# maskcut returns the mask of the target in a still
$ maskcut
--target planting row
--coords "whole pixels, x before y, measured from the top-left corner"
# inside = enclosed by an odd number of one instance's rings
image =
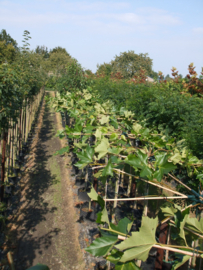
[[[158,254],[155,264],[155,269],[162,269],[164,250],[167,250],[165,260],[170,262],[174,270],[190,259],[190,264],[201,263],[202,249],[201,244],[196,243],[198,251],[194,254],[194,241],[202,237],[202,221],[191,216],[193,209],[200,218],[202,203],[201,187],[203,179],[202,161],[195,157],[188,148],[182,146],[182,142],[158,132],[154,129],[150,130],[135,119],[135,115],[123,107],[118,109],[110,100],[102,104],[98,95],[91,95],[92,89],[87,90],[67,92],[61,95],[57,93],[56,97],[51,99],[52,105],[59,111],[63,112],[65,116],[65,129],[57,133],[61,137],[68,135],[69,145],[60,150],[58,154],[63,154],[69,151],[73,151],[75,158],[74,166],[78,169],[79,180],[85,184],[79,193],[87,193],[93,202],[88,202],[89,216],[93,210],[98,211],[96,222],[100,224],[101,237],[95,240],[86,250],[96,256],[102,256],[115,264],[116,269],[139,269],[140,261],[146,260],[152,248],[157,248]],[[161,236],[161,232],[166,223],[169,231],[167,243]],[[168,245],[169,241],[175,241],[175,245]],[[191,260],[190,257],[197,257],[197,260]],[[181,256],[175,256],[177,252]],[[171,220],[175,217],[175,221]]]

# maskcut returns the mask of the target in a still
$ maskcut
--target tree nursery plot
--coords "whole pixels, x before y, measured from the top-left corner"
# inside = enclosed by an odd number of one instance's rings
[[[181,141],[171,137],[162,131],[158,131],[155,127],[150,129],[146,124],[137,120],[134,112],[120,106],[116,106],[111,100],[104,102],[103,98],[89,87],[83,90],[67,88],[61,83],[59,89],[63,89],[50,101],[53,107],[62,113],[64,117],[64,130],[59,133],[60,137],[67,136],[68,146],[58,153],[72,152],[73,158],[73,165],[78,176],[77,180],[82,186],[78,191],[79,203],[82,217],[98,223],[99,237],[85,250],[96,256],[103,256],[107,261],[107,268],[112,267],[116,269],[145,269],[145,262],[152,253],[152,248],[155,248],[156,259],[152,262],[152,269],[162,269],[163,263],[177,270],[182,264],[200,267],[202,256],[202,221],[201,217],[202,197],[201,189],[202,181],[202,160],[193,155],[192,151]]]
[[[49,52],[44,46],[38,46],[35,52],[29,49],[29,31],[24,31],[24,47],[18,48],[16,42],[3,30],[0,35],[0,47],[2,52],[0,60],[0,128],[1,140],[0,149],[1,161],[0,226],[3,232],[13,217],[6,215],[18,202],[12,201],[18,191],[25,205],[24,214],[15,226],[21,228],[21,237],[27,237],[23,248],[15,247],[2,232],[0,241],[0,269],[16,269],[49,270],[82,269],[114,269],[118,270],[159,269],[203,269],[203,220],[202,216],[203,198],[203,84],[202,79],[198,79],[193,64],[189,64],[189,73],[185,79],[181,78],[175,68],[171,68],[173,79],[164,80],[162,72],[158,74],[152,70],[152,61],[147,54],[136,54],[132,51],[116,56],[114,61],[98,66],[97,75],[83,70],[81,66],[64,48],[56,47]],[[24,188],[19,184],[26,162],[30,161],[30,156],[38,156],[29,181],[24,183]],[[32,144],[36,136],[39,120],[42,128],[38,147],[34,149]],[[45,237],[40,237],[37,231],[40,226],[45,232]],[[18,258],[14,261],[12,249],[17,249]],[[52,92],[45,96],[44,87],[51,88]],[[131,62],[130,68],[125,64],[128,57]],[[55,119],[60,115],[55,113],[60,113],[62,123]],[[72,173],[66,180],[66,170]],[[148,76],[154,77],[155,81],[151,83]],[[59,138],[64,140],[62,149],[60,144]],[[44,114],[40,114],[43,105]],[[39,264],[34,265],[39,258]]]

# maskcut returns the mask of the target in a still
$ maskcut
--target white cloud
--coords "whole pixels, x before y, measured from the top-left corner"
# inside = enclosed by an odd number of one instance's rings
[[[80,25],[88,27],[99,25],[105,28],[106,26],[113,25],[114,30],[117,26],[117,29],[128,26],[128,31],[155,31],[164,25],[172,26],[181,24],[181,21],[175,16],[164,10],[153,8],[143,8],[138,9],[133,12],[124,12],[124,9],[130,6],[124,2],[104,2],[100,1],[89,3],[86,1],[71,3],[72,2],[67,3],[65,0],[55,1],[52,0],[45,10],[42,9],[48,4],[48,0],[41,1],[37,0],[36,3],[40,4],[40,9],[36,10],[33,5],[28,2],[27,5],[14,4],[8,1],[2,2],[2,8],[0,11],[0,22],[4,24],[28,25],[38,26],[42,24],[64,24],[68,23],[74,26]],[[55,11],[53,8],[55,4]],[[124,22],[126,25],[122,26]]]

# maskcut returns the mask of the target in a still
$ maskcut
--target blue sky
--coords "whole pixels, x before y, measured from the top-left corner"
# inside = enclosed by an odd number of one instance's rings
[[[113,60],[115,56],[125,51],[132,50],[136,53],[148,53],[149,57],[153,59],[153,67],[154,71],[162,71],[165,75],[170,74],[172,66],[175,66],[179,72],[185,76],[187,72],[188,65],[193,61],[199,75],[203,66],[203,19],[202,15],[203,5],[203,0],[169,0],[161,1],[157,0],[111,1],[89,1],[45,0],[17,0],[0,1],[0,30],[5,29],[22,46],[22,37],[24,30],[28,30],[31,34],[31,49],[35,49],[37,45],[45,45],[49,49],[59,46],[66,48],[69,53],[78,60],[84,68],[90,69],[95,73],[97,64]]]

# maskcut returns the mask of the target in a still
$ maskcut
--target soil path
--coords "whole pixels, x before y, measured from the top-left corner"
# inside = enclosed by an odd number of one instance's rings
[[[68,157],[56,156],[52,156],[56,151],[60,150],[64,143],[59,138],[55,136],[58,129],[62,129],[60,115],[56,113],[44,103],[42,111],[41,127],[39,127],[39,133],[37,141],[32,147],[29,157],[29,170],[21,180],[21,206],[14,222],[12,222],[12,230],[16,233],[17,237],[18,249],[15,255],[16,265],[16,270],[24,270],[39,263],[45,264],[49,266],[50,270],[86,269],[83,260],[83,255],[79,245],[77,224],[76,222],[77,218],[73,202],[73,195],[69,179],[71,171],[67,167],[68,161]]]

